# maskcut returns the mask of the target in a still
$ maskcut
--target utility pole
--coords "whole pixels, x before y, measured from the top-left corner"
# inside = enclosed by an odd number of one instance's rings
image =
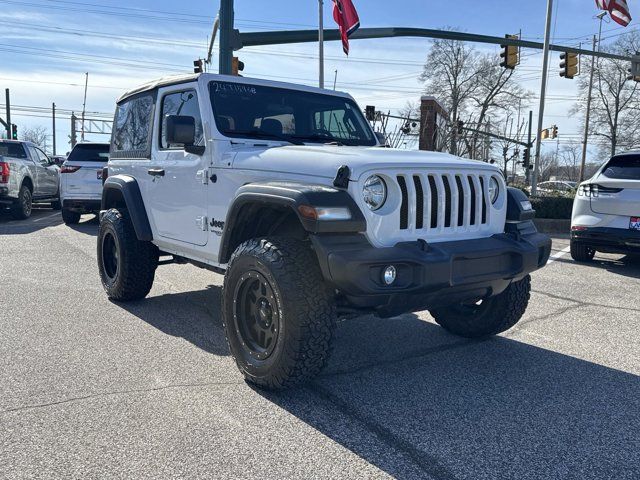
[[[56,148],[56,105],[54,102],[52,105],[52,120],[53,140],[53,153],[54,157],[57,153]]]
[[[86,103],[87,96],[88,82],[88,72],[86,73],[85,82],[84,98],[83,103],[82,119],[81,130],[81,142],[85,142],[85,125]]]
[[[77,143],[77,136],[76,125],[77,117],[76,117],[74,112],[72,112],[71,119],[71,133],[70,138],[71,148],[73,149]]]
[[[11,118],[10,95],[10,90],[7,88],[5,91],[6,95],[6,99],[5,103],[6,109],[6,122],[7,128],[6,126],[7,134],[7,139],[11,139],[12,137],[12,125]]]
[[[590,122],[590,118],[595,69],[596,65],[596,58],[595,54],[592,58],[592,63],[591,68],[587,102],[585,120],[585,129],[584,133],[582,157],[581,161],[579,177],[579,184],[584,181],[588,145],[588,141]],[[599,25],[599,30],[598,39],[594,35],[593,42],[593,52],[599,52],[602,33],[603,18],[606,16],[607,12],[603,11],[597,16],[600,20]]]
[[[318,0],[319,6],[319,88],[324,89],[324,13],[323,15],[324,9],[323,10],[324,0]]]
[[[232,66],[234,51],[233,41],[234,29],[234,4],[233,0],[220,0],[220,11],[219,15],[220,19],[220,43],[219,66],[219,73],[225,75],[232,75]]]
[[[541,137],[540,133],[543,128],[545,103],[546,97],[546,90],[548,74],[551,29],[553,12],[553,0],[548,0],[547,9],[546,25],[543,49],[543,66],[541,90],[537,132],[536,147],[531,193],[534,197],[537,193],[537,180],[539,172],[539,168],[541,152]]]
[[[532,134],[533,122],[533,111],[530,110],[529,114],[528,135],[528,139],[527,143],[528,145],[527,149],[529,162],[530,162],[531,156]],[[531,170],[529,165],[525,165],[525,183],[528,187],[530,180],[530,174]]]

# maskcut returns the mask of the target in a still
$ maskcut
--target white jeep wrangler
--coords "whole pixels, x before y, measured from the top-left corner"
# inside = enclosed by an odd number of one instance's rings
[[[326,362],[336,318],[371,313],[386,317],[428,309],[439,324],[459,336],[480,337],[501,333],[516,324],[526,309],[530,292],[529,273],[546,265],[552,245],[549,238],[537,232],[532,221],[535,213],[523,192],[507,188],[497,167],[438,153],[414,152],[379,148],[375,134],[350,95],[303,86],[237,77],[204,74],[156,81],[125,94],[118,102],[104,190],[97,250],[100,275],[109,298],[118,301],[138,300],[150,293],[157,265],[187,262],[225,275],[222,297],[222,315],[230,350],[244,376],[264,388],[285,388],[316,375]]]

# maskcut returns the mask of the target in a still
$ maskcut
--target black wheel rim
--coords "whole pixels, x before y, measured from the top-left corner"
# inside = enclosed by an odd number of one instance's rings
[[[23,195],[23,213],[27,216],[31,215],[32,207],[31,195],[29,191],[30,190],[25,190],[24,194]]]
[[[234,318],[235,328],[244,349],[254,358],[260,360],[265,360],[272,354],[276,346],[280,328],[280,313],[274,289],[264,275],[258,272],[252,271],[244,274],[239,281],[234,294]]]
[[[118,258],[119,260],[117,245],[114,236],[110,233],[106,233],[103,238],[102,245],[102,257],[103,269],[107,277],[112,281],[117,277],[118,269]]]

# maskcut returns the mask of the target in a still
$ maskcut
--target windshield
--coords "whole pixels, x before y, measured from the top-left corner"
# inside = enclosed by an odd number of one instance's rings
[[[0,142],[0,156],[10,157],[22,159],[26,159],[27,157],[25,150],[22,144],[18,143],[8,142]]]
[[[317,143],[356,146],[375,146],[377,142],[371,129],[355,102],[347,98],[275,87],[267,87],[249,84],[214,81],[210,83],[210,95],[216,123],[220,132],[229,137],[283,140],[294,144],[307,143]]]
[[[636,155],[624,155],[617,157],[613,157],[606,166],[603,171],[603,175],[611,179],[640,180],[640,154]]]
[[[108,162],[109,158],[109,151],[110,147],[109,144],[78,144],[72,151],[66,161],[73,162]]]

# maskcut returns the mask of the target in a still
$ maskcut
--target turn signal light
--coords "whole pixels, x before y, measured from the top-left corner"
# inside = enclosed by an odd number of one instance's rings
[[[81,167],[79,166],[70,166],[62,165],[60,173],[63,174],[70,173],[74,173],[78,171]]]
[[[6,162],[0,162],[0,183],[9,183],[10,169],[9,164]]]

